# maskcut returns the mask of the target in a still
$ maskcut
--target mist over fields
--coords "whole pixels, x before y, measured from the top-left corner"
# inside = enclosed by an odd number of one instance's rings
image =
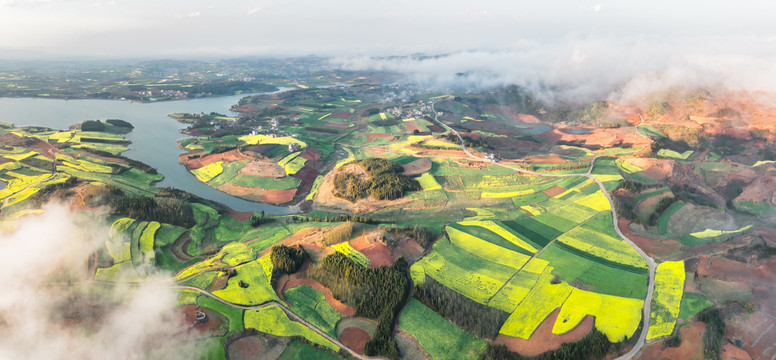
[[[49,204],[42,214],[25,217],[13,225],[5,222],[0,233],[0,271],[3,294],[0,298],[0,359],[113,359],[146,358],[192,359],[199,353],[198,345],[190,339],[181,316],[175,311],[178,292],[167,274],[158,274],[140,285],[125,284],[107,285],[96,282],[88,282],[86,260],[105,240],[109,230],[94,219],[70,212],[65,206]]]
[[[543,43],[528,43],[521,46],[496,50],[482,50],[464,51],[435,56],[416,56],[377,57],[368,56],[332,58],[331,62],[334,66],[347,70],[370,70],[394,72],[406,75],[407,79],[423,87],[435,90],[476,91],[515,84],[529,89],[538,99],[551,104],[580,104],[600,100],[637,101],[648,95],[673,89],[705,88],[711,90],[776,90],[776,54],[773,49],[774,40],[759,38],[718,38],[701,41],[661,41],[657,39],[625,39],[610,37],[606,38],[570,38],[562,41]]]

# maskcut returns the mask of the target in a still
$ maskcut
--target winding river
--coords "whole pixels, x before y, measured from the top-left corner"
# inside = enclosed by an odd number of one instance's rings
[[[199,181],[178,162],[178,155],[185,152],[177,146],[177,141],[188,137],[178,131],[187,126],[167,116],[175,112],[204,113],[216,112],[226,114],[237,101],[248,94],[220,97],[147,103],[112,100],[69,100],[30,98],[0,98],[0,122],[12,123],[18,126],[41,126],[57,129],[67,129],[70,125],[87,120],[123,119],[133,124],[135,130],[125,135],[132,143],[123,155],[150,165],[164,176],[164,180],[158,183],[158,187],[172,187],[187,191],[207,199],[222,203],[237,211],[264,211],[269,214],[279,215],[295,212],[292,208],[253,202],[234,197],[213,188]]]

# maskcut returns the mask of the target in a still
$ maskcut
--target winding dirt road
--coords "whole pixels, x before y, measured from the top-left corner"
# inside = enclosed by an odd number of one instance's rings
[[[591,161],[590,166],[587,172],[583,174],[552,174],[540,173],[516,167],[506,164],[491,161],[475,156],[467,149],[464,141],[460,134],[455,130],[438,120],[439,113],[435,110],[435,102],[431,107],[435,114],[434,121],[453,133],[459,138],[463,150],[469,158],[480,161],[494,164],[519,172],[531,175],[553,177],[571,177],[584,176],[596,182],[610,204],[613,224],[614,228],[620,237],[630,245],[647,261],[649,269],[648,290],[645,301],[642,318],[643,326],[638,341],[629,352],[617,358],[618,360],[623,359],[631,359],[640,351],[646,341],[649,325],[649,318],[651,302],[654,290],[654,283],[656,266],[656,262],[630,239],[622,233],[617,224],[617,215],[614,204],[609,194],[601,181],[592,176],[592,173],[595,162],[599,156],[595,156]],[[650,144],[647,144],[638,151],[645,149]]]

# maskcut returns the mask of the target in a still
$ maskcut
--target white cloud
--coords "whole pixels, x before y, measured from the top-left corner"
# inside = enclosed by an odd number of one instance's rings
[[[703,87],[712,88],[722,87],[732,90],[761,90],[776,91],[776,53],[751,49],[760,49],[769,39],[714,39],[708,42],[692,41],[663,42],[654,40],[627,41],[610,38],[570,38],[561,42],[522,45],[495,51],[465,51],[434,58],[404,57],[399,58],[341,57],[331,61],[335,66],[350,70],[382,70],[404,74],[408,80],[431,89],[450,89],[457,90],[490,88],[514,84],[530,89],[541,101],[553,103],[579,103],[607,99],[633,100],[650,93],[678,87],[687,88]]]
[[[90,282],[87,276],[86,259],[105,242],[108,232],[107,226],[95,221],[95,217],[73,214],[64,206],[48,205],[44,214],[22,218],[11,233],[0,230],[0,284],[3,290],[0,300],[0,359],[116,359],[159,358],[158,352],[173,348],[164,358],[186,359],[197,358],[201,352],[196,342],[187,335],[188,326],[181,323],[181,317],[176,310],[177,294],[168,274],[159,274],[136,286],[124,285],[107,286]]]
[[[264,8],[264,6],[262,5],[258,5],[251,9],[247,12],[247,15],[253,15],[263,10]]]

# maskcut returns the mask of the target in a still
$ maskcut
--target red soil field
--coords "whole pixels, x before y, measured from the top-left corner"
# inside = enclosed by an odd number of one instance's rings
[[[559,349],[563,343],[574,342],[581,339],[593,329],[594,321],[594,317],[587,315],[573,330],[561,335],[556,335],[552,333],[552,329],[559,313],[561,309],[556,309],[535,331],[529,340],[511,337],[499,334],[494,341],[497,344],[502,344],[512,351],[520,353],[521,355],[533,357],[548,351]]]
[[[370,242],[366,236],[359,236],[357,239],[350,241],[350,245],[355,249],[367,256],[371,263],[370,267],[375,268],[382,266],[389,266],[393,263],[395,259],[392,255],[391,248],[379,242]]]
[[[323,128],[324,127],[339,129],[344,129],[348,127],[348,125],[343,123],[331,122],[327,122],[323,124]]]
[[[201,333],[216,334],[225,320],[225,316],[215,311],[195,305],[191,304],[182,306],[180,309],[183,324],[192,325],[191,329]],[[196,321],[196,310],[202,311],[207,316],[205,321]]]
[[[414,121],[407,121],[409,122],[404,122],[404,124],[408,132],[412,133],[416,130],[420,132],[421,130]]]
[[[245,155],[235,149],[227,152],[217,154],[213,154],[203,157],[192,159],[190,153],[180,155],[179,160],[182,163],[189,169],[197,169],[216,162],[219,161],[230,162],[240,160],[256,160],[253,158]]]
[[[522,114],[517,114],[517,119],[525,123],[542,123],[539,119],[532,115],[524,114],[520,113]]]
[[[335,117],[337,118],[348,119],[352,114],[352,113],[345,111],[340,111],[333,113],[329,116],[331,117]]]
[[[674,240],[658,240],[649,238],[635,234],[629,229],[630,221],[621,217],[618,220],[618,226],[623,233],[650,256],[662,259],[669,259],[679,255],[681,255],[682,244]]]
[[[362,146],[370,143],[376,138],[393,138],[393,135],[385,133],[370,133],[369,135],[368,133],[367,141],[360,145]]]
[[[292,176],[302,181],[297,189],[296,194],[302,194],[306,193],[310,191],[315,180],[319,174],[319,172],[310,166],[306,166]]]
[[[313,161],[318,161],[323,153],[319,150],[314,148],[308,147],[305,152],[299,155],[305,159]]]
[[[683,326],[680,330],[680,334],[682,342],[680,346],[676,348],[667,347],[663,350],[663,342],[657,342],[647,346],[637,355],[636,359],[642,360],[663,359],[703,359],[703,334],[706,328],[705,324],[701,322],[696,322]]]
[[[239,174],[243,174],[253,176],[277,178],[281,178],[286,176],[284,169],[276,163],[268,159],[263,159],[259,160],[255,160],[248,163],[242,168],[239,170]]]
[[[550,188],[541,192],[545,194],[545,195],[551,198],[560,194],[568,190],[558,186],[554,186]]]
[[[340,335],[339,341],[349,348],[362,355],[364,354],[364,349],[367,342],[371,340],[371,336],[364,330],[357,327],[349,327],[344,330]]]

